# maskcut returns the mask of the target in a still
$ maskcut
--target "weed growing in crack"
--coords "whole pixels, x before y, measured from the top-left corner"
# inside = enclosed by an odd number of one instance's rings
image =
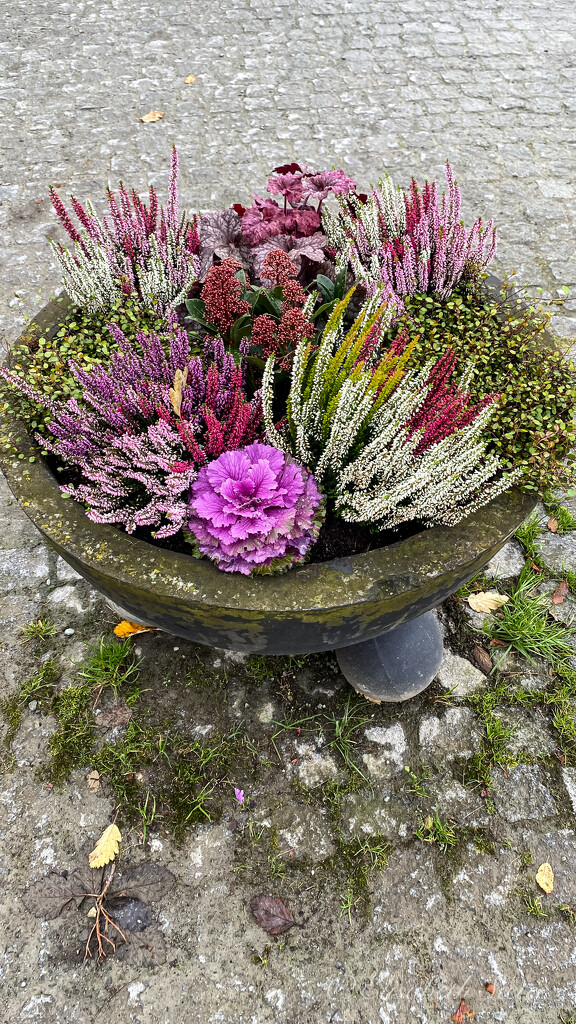
[[[544,918],[548,916],[543,907],[541,898],[528,888],[524,888],[519,891],[519,895],[528,912],[532,915],[539,918]]]
[[[7,731],[4,742],[6,747],[10,747],[17,733],[22,721],[24,710],[30,702],[35,700],[45,709],[49,710],[54,691],[54,685],[60,675],[60,671],[53,659],[48,659],[30,679],[23,683],[17,693],[0,701],[0,713],[7,724]]]
[[[334,738],[325,745],[330,749],[338,752],[349,770],[357,774],[368,784],[368,779],[357,765],[353,757],[353,749],[357,742],[353,737],[356,732],[366,726],[371,721],[371,716],[366,713],[365,708],[368,702],[364,700],[358,700],[349,695],[346,699],[340,716],[335,714],[324,715],[324,719],[334,728]]]
[[[45,642],[49,638],[53,636],[57,633],[57,628],[49,619],[43,618],[38,619],[24,626],[21,631],[22,638],[20,641],[21,645],[37,641]]]
[[[545,595],[535,595],[534,591],[541,582],[542,577],[525,567],[518,583],[512,592],[508,603],[502,606],[491,622],[484,625],[484,630],[490,638],[504,644],[501,657],[504,658],[511,650],[515,650],[531,662],[540,657],[552,663],[570,658],[574,655],[574,647],[569,638],[576,637],[576,629],[551,620],[548,613]]]
[[[437,811],[433,815],[429,815],[417,828],[415,832],[416,837],[424,842],[437,844],[440,849],[445,853],[451,847],[455,847],[459,840],[458,834],[455,828],[448,822],[442,822]]]
[[[527,557],[536,563],[539,563],[539,555],[536,548],[536,541],[540,533],[540,521],[536,513],[533,513],[517,530],[515,536],[524,547]]]
[[[423,766],[419,775],[412,771],[408,765],[403,768],[408,775],[410,780],[409,784],[403,787],[406,792],[422,797],[427,798],[428,794],[424,787],[424,783],[432,776],[431,770],[427,766]]]
[[[557,530],[558,534],[562,535],[576,530],[576,519],[572,514],[553,493],[547,492],[544,496],[544,503],[547,511],[556,521],[558,525]]]

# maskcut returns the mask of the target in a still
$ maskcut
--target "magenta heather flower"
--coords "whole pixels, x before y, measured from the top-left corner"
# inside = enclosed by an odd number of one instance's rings
[[[200,552],[215,561],[222,571],[246,574],[271,572],[303,561],[308,549],[318,534],[321,522],[321,496],[313,476],[290,456],[271,446],[255,442],[243,449],[224,453],[216,460],[201,469],[191,491],[188,527]]]
[[[234,787],[234,791],[235,797],[238,803],[241,804],[243,803],[245,799],[244,792],[241,788]]]

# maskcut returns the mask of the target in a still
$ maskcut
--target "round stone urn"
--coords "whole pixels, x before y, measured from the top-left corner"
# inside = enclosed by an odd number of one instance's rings
[[[423,690],[436,674],[442,654],[441,636],[435,617],[427,614],[478,572],[498,551],[534,507],[534,497],[517,489],[510,490],[454,527],[435,527],[385,548],[321,563],[308,563],[276,576],[248,577],[220,572],[211,562],[157,547],[108,526],[91,523],[81,505],[62,495],[57,480],[41,456],[38,445],[20,420],[10,416],[1,427],[0,466],[17,501],[51,547],[114,606],[120,616],[140,624],[153,626],[193,642],[246,653],[291,654],[336,650],[343,673],[356,689],[373,700],[404,700]],[[65,306],[54,300],[34,320],[44,336],[60,322]]]

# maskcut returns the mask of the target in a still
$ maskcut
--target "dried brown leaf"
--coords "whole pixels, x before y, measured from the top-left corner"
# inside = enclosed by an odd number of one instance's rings
[[[164,117],[164,113],[160,111],[151,111],[144,115],[139,120],[144,123],[151,123],[156,122],[160,120]]]
[[[509,601],[509,597],[494,591],[488,591],[486,592],[478,592],[470,595],[467,599],[469,604],[472,609],[478,612],[483,612],[487,613],[498,609]]]
[[[87,781],[89,789],[95,792],[98,791],[100,784],[100,775],[98,771],[94,770],[89,773],[87,777]]]
[[[558,529],[558,521],[554,517],[550,517],[547,522],[547,526],[550,532],[556,533]]]
[[[486,982],[485,985],[485,990],[486,990],[488,994],[493,995],[495,994],[495,984]]]
[[[125,704],[119,704],[103,711],[97,718],[96,723],[99,728],[105,729],[109,729],[125,725],[130,721],[134,711]]]
[[[265,895],[253,896],[250,902],[250,907],[258,925],[271,935],[279,935],[289,930],[295,923],[292,913],[282,899]]]
[[[569,594],[570,589],[568,581],[563,581],[554,592],[552,596],[552,600],[554,605],[560,605],[565,601]]]
[[[113,861],[117,854],[122,837],[120,831],[116,825],[112,824],[103,832],[94,849],[89,855],[90,868],[100,868]]]
[[[538,869],[535,879],[538,885],[544,892],[548,894],[553,892],[554,882],[554,874],[551,865],[545,861]]]
[[[170,401],[174,412],[177,417],[181,417],[181,410],[183,391],[186,384],[188,373],[188,366],[183,370],[177,369],[175,375],[173,387],[169,389]]]
[[[493,668],[493,663],[491,658],[487,651],[479,645],[474,645],[474,658],[479,668],[487,674],[490,674]]]

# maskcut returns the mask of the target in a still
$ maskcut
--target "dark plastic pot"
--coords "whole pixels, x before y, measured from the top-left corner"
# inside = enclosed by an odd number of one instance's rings
[[[39,448],[20,420],[11,417],[1,432],[11,440],[0,455],[0,466],[16,499],[50,546],[123,614],[133,622],[158,627],[172,634],[202,644],[244,652],[275,655],[325,651],[361,645],[364,661],[369,651],[363,644],[415,619],[421,637],[429,635],[429,618],[419,619],[463,585],[494,556],[534,507],[534,497],[514,488],[452,528],[434,527],[399,543],[367,553],[297,567],[282,575],[252,578],[220,572],[212,563],[169,551],[135,539],[112,527],[91,523],[81,505],[62,495],[56,479],[39,454]],[[403,628],[405,654],[424,668],[431,642],[434,662],[438,661],[438,635],[414,645]],[[61,320],[64,307],[53,300],[35,320],[45,334]],[[348,651],[346,675],[354,683],[361,683],[361,673],[355,674]],[[401,699],[398,689],[390,699]],[[385,646],[390,652],[392,636]],[[10,454],[15,449],[23,458]],[[359,689],[368,692],[365,682]]]

